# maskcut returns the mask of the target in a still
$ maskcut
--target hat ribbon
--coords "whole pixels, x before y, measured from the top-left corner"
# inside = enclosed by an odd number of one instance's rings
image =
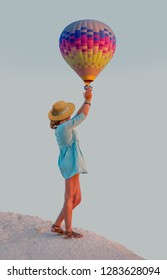
[[[65,110],[58,112],[54,110],[52,110],[52,115],[54,116],[61,115],[68,111],[69,108],[67,107]]]

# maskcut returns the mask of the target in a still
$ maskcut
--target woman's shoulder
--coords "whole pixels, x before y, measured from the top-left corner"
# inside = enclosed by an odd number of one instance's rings
[[[63,124],[59,124],[57,127],[56,132],[59,133],[64,130],[65,130],[65,126],[66,128],[65,123],[61,123]]]

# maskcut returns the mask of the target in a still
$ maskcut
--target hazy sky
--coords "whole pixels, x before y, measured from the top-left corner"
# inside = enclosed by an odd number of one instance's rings
[[[71,68],[66,64],[59,51],[58,41],[61,31],[70,23],[77,20],[87,18],[96,19],[106,23],[113,29],[117,39],[117,47],[114,57],[93,83],[94,93],[90,114],[87,119],[77,130],[89,173],[81,176],[82,193],[83,201],[74,214],[73,222],[74,226],[89,230],[122,244],[147,259],[167,259],[167,246],[166,242],[167,230],[166,221],[167,205],[166,201],[167,193],[167,133],[166,129],[167,111],[167,38],[166,33],[167,19],[166,15],[167,7],[167,0],[147,0],[87,1],[81,2],[77,1],[29,0],[0,0],[0,124],[1,138],[0,153],[1,167],[0,186],[1,190],[0,203],[0,211],[12,211],[36,216],[54,221],[63,203],[64,187],[64,181],[59,172],[57,165],[58,150],[53,132],[50,128],[47,115],[53,103],[58,100],[64,100],[74,102],[78,108],[83,103],[83,82]]]

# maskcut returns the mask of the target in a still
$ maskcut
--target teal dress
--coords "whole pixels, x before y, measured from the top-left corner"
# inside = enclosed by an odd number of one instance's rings
[[[67,179],[79,173],[87,173],[87,171],[84,158],[79,146],[79,143],[76,131],[73,129],[77,126],[83,121],[84,121],[86,117],[82,112],[81,114],[77,114],[71,119],[59,125],[55,130],[55,134],[56,138],[60,151],[59,157],[58,160],[58,165],[61,173],[64,178]]]

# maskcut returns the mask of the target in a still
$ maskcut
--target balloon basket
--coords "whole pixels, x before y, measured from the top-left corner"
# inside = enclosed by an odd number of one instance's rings
[[[91,91],[93,88],[93,87],[89,85],[85,85],[84,88],[84,90],[87,90],[89,88]]]

